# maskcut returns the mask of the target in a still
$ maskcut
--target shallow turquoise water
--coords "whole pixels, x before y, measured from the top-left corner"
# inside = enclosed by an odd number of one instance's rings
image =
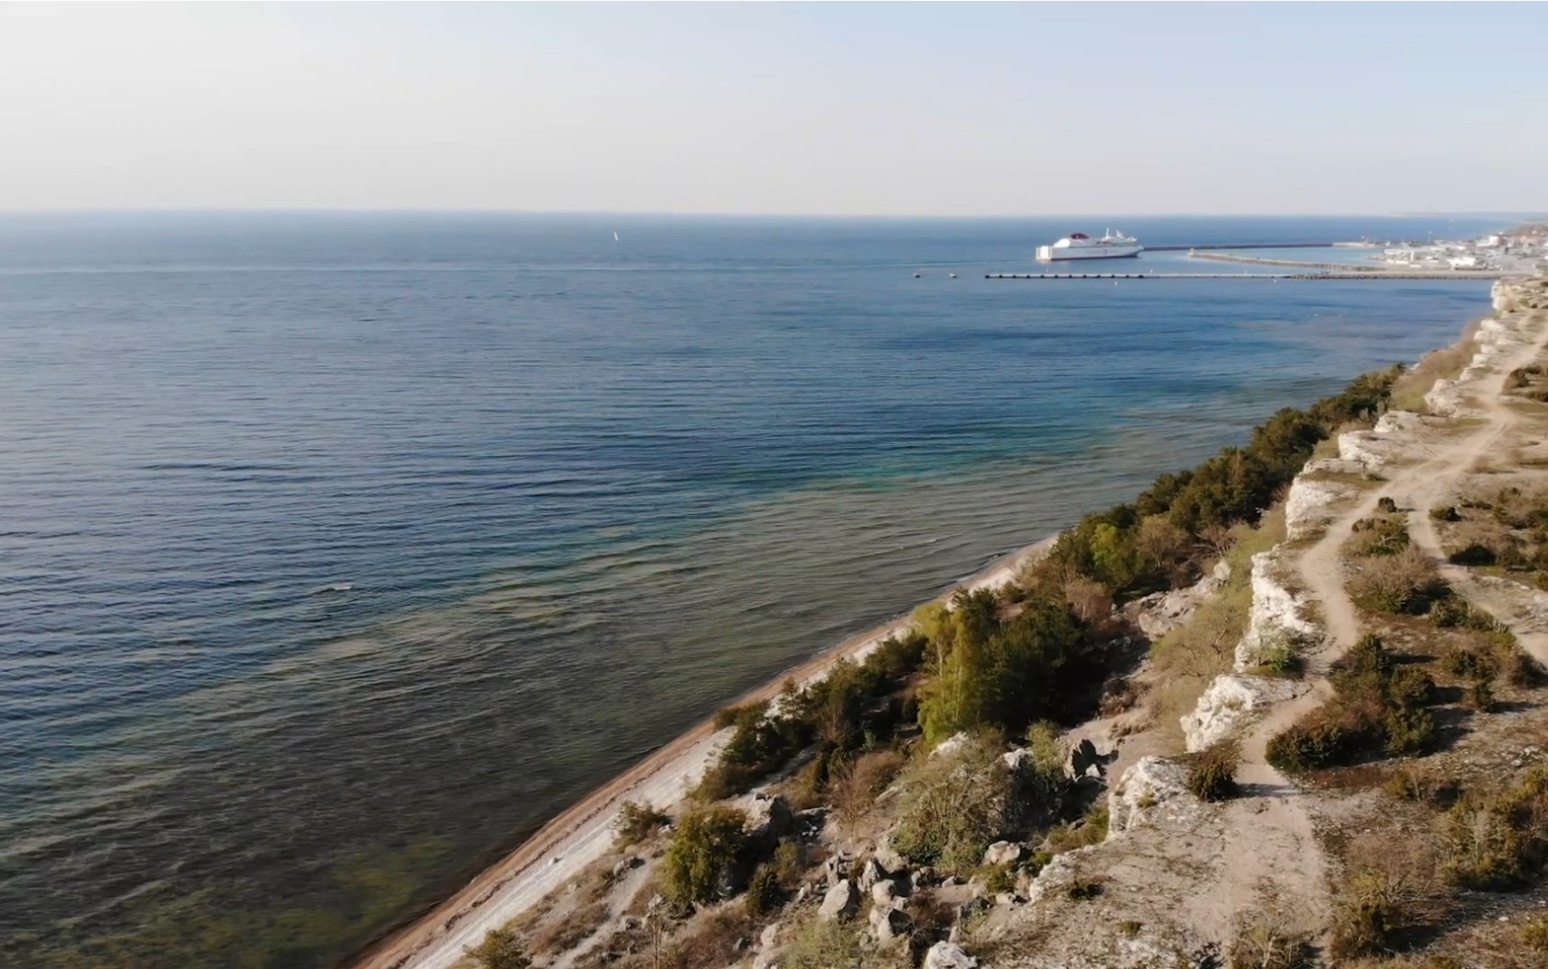
[[[1488,283],[1036,282],[983,280],[983,272],[1026,269],[1034,246],[1093,223],[295,215],[0,218],[0,903],[0,964],[323,966],[460,880],[547,816],[736,693],[1093,509],[1129,497],[1159,472],[1192,464],[1283,405],[1310,402],[1367,368],[1416,357],[1486,310]],[[1111,220],[1152,244],[1463,233],[1491,226],[1431,220]],[[1147,254],[1144,268],[1180,268],[1181,254]]]

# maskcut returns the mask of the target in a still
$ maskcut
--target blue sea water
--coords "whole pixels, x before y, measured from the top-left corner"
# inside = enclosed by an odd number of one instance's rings
[[[732,696],[842,638],[907,608],[981,566],[1234,441],[1279,406],[1309,403],[1366,369],[1414,359],[1487,310],[1487,282],[998,281],[983,273],[1026,270],[1035,245],[1109,220],[829,220],[467,215],[241,215],[0,216],[0,964],[7,966],[326,966],[463,880],[557,810]],[[1454,237],[1497,227],[1491,219],[1113,219],[1150,244]],[[1231,265],[1154,252],[1121,269],[1231,272]]]

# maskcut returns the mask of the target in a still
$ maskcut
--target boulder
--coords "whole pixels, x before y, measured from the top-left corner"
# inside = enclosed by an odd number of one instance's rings
[[[900,896],[897,883],[890,879],[886,879],[876,882],[870,887],[869,892],[875,904],[884,907],[890,906],[894,899]]]
[[[971,741],[969,735],[965,732],[958,732],[942,742],[931,751],[930,756],[942,755],[949,756],[959,753]]]
[[[1359,489],[1352,485],[1332,480],[1318,480],[1302,474],[1297,476],[1292,482],[1286,498],[1285,511],[1288,538],[1294,539],[1301,538],[1328,524],[1335,517],[1330,507],[1340,501],[1360,494]]]
[[[900,938],[905,938],[911,933],[913,926],[912,922],[905,912],[889,907],[872,908],[869,920],[872,932],[879,943],[886,944]]]
[[[778,936],[779,931],[782,925],[782,922],[774,922],[764,928],[760,934],[758,943],[761,948],[766,950],[774,946]]]
[[[622,859],[616,863],[612,870],[612,875],[615,880],[626,875],[632,869],[639,867],[645,863],[644,859],[637,855],[631,855]]]
[[[923,969],[977,969],[978,963],[976,959],[970,956],[957,944],[950,942],[940,942],[932,946],[927,952],[923,961]]]
[[[847,879],[842,879],[826,892],[818,911],[818,919],[831,920],[852,915],[857,909],[860,899],[859,893],[853,882]]]
[[[863,891],[870,891],[874,885],[889,878],[890,872],[873,856],[862,864],[858,879],[859,888]]]
[[[788,802],[782,795],[774,795],[758,792],[741,800],[735,804],[748,814],[747,832],[750,839],[770,849],[785,835],[793,829],[795,819]]]
[[[1022,845],[1006,841],[999,841],[989,846],[984,855],[982,863],[987,866],[992,865],[1014,865],[1020,862],[1026,853]]]
[[[1108,840],[1160,813],[1170,817],[1184,818],[1196,812],[1202,804],[1187,788],[1187,769],[1177,763],[1155,756],[1145,756],[1125,771],[1109,795],[1109,823]],[[1055,865],[1051,862],[1036,880],[1041,884]],[[1054,862],[1069,858],[1075,851],[1054,858]]]
[[[896,872],[904,869],[907,864],[906,860],[890,845],[890,832],[882,837],[878,844],[874,853],[874,858],[883,869],[889,872]]]

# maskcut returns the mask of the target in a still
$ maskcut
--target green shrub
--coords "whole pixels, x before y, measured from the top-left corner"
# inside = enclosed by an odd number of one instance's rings
[[[1516,784],[1488,792],[1470,791],[1446,813],[1443,828],[1450,849],[1445,868],[1451,880],[1461,887],[1477,890],[1508,890],[1526,886],[1541,878],[1548,859],[1548,767],[1534,767]]]
[[[984,890],[991,894],[1009,892],[1014,888],[1015,880],[1015,873],[1010,865],[1001,864],[987,866],[980,871],[983,878]]]
[[[777,869],[770,865],[760,865],[749,879],[745,896],[745,904],[750,915],[757,916],[772,911],[780,906],[783,900],[783,894]]]
[[[1047,834],[1044,848],[1034,855],[1034,862],[1039,868],[1057,855],[1075,849],[1099,844],[1106,840],[1109,829],[1109,809],[1105,800],[1101,800],[1090,808],[1083,818],[1053,829]],[[1045,851],[1047,857],[1041,857]]]
[[[1468,707],[1486,713],[1495,711],[1498,706],[1492,687],[1487,680],[1477,680],[1470,684],[1467,690],[1464,701]]]
[[[782,954],[781,964],[789,969],[849,969],[860,965],[863,952],[859,933],[850,922],[842,920],[824,920],[814,918],[799,926],[789,945]]]
[[[1026,601],[1016,616],[1002,620],[992,594],[982,591],[957,597],[936,652],[942,658],[919,696],[919,718],[927,739],[934,744],[960,731],[989,727],[1016,734],[1035,720],[1069,718],[1083,714],[1095,697],[1080,703],[1086,684],[1104,681],[1108,669],[1105,654],[1090,646],[1086,627],[1064,599],[1039,592]]]
[[[621,846],[631,846],[647,839],[663,826],[670,822],[669,816],[655,809],[647,803],[626,800],[621,806],[615,823],[616,839]]]
[[[489,931],[479,945],[474,947],[464,947],[464,954],[473,959],[484,969],[528,969],[532,964],[517,933],[507,928],[497,928]]]
[[[1144,925],[1139,921],[1130,919],[1120,921],[1117,927],[1120,934],[1128,938],[1132,938],[1138,936]]]
[[[1253,671],[1259,675],[1286,678],[1299,678],[1304,675],[1305,665],[1304,658],[1289,645],[1276,645],[1262,652]]]
[[[1388,713],[1383,724],[1386,740],[1386,751],[1393,756],[1416,755],[1428,752],[1434,744],[1436,727],[1433,716],[1427,710],[1398,708]]]
[[[1380,954],[1392,950],[1396,933],[1409,923],[1409,915],[1390,878],[1382,873],[1367,871],[1356,874],[1346,884],[1335,911],[1330,951],[1335,960],[1345,960]]]
[[[1400,664],[1379,638],[1367,633],[1339,661],[1330,677],[1336,697],[1269,741],[1265,756],[1278,769],[1294,772],[1351,764],[1378,753],[1415,754],[1428,750],[1435,740],[1435,722],[1425,707],[1436,700],[1435,682],[1417,666]]]
[[[726,806],[710,806],[690,810],[681,817],[667,847],[663,861],[664,892],[669,900],[680,906],[698,903],[707,903],[734,893],[738,885],[738,872],[744,863],[747,849],[746,813]]]
[[[916,763],[905,774],[899,801],[899,821],[892,835],[891,846],[915,865],[931,865],[949,874],[966,875],[978,866],[987,847],[1007,831],[1014,817],[1013,778],[992,747],[978,740],[970,740],[954,753],[934,755]]]
[[[1240,747],[1235,741],[1223,741],[1200,753],[1193,755],[1190,761],[1187,785],[1190,791],[1202,800],[1214,802],[1235,797],[1239,789],[1234,775],[1240,761]]]
[[[1410,546],[1410,539],[1404,518],[1396,516],[1361,519],[1355,522],[1352,529],[1354,534],[1353,549],[1356,555],[1375,556],[1394,556]]]

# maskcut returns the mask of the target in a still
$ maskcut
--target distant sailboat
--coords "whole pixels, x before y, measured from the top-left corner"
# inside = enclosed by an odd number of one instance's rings
[[[619,241],[619,237],[617,232],[616,231],[612,234],[614,235],[615,242]]]

